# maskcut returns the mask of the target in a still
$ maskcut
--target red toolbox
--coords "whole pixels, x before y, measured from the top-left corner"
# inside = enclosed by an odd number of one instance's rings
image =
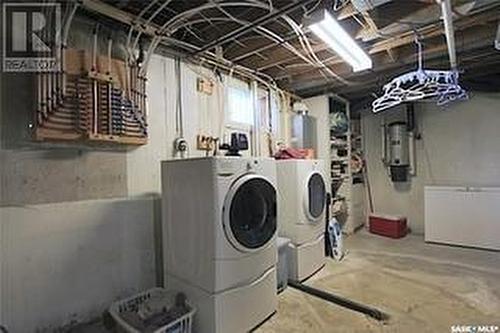
[[[377,214],[370,214],[369,219],[369,231],[372,233],[388,237],[395,238],[400,238],[404,237],[407,233],[407,221],[406,217],[400,216],[387,215]]]

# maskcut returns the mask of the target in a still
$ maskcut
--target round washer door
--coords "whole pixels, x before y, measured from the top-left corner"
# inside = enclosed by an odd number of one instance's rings
[[[266,246],[272,241],[277,229],[276,191],[274,186],[264,177],[256,175],[245,175],[239,179],[232,185],[225,198],[223,210],[223,223],[226,236],[234,247],[243,252],[254,252]]]
[[[326,205],[326,187],[325,182],[322,175],[317,172],[313,172],[308,178],[306,185],[306,189],[304,203],[306,214],[308,218],[312,221],[317,221],[322,215]]]

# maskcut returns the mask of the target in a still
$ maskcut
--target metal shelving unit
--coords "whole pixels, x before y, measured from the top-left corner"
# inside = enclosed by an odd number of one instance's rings
[[[363,173],[353,168],[353,155],[363,157],[362,136],[359,116],[358,118],[352,117],[349,106],[349,102],[335,95],[329,96],[329,112],[331,118],[333,113],[342,112],[347,120],[347,126],[345,131],[333,130],[332,121],[330,124],[330,145],[332,193],[335,193],[332,203],[332,212],[342,225],[345,233],[350,234],[365,224],[365,205],[364,198],[365,190],[363,181]]]

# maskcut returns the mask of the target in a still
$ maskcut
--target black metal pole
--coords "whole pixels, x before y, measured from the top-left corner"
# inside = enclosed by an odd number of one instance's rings
[[[299,283],[291,281],[289,281],[288,285],[294,288],[302,291],[311,295],[333,303],[346,308],[365,314],[379,321],[383,321],[389,319],[389,315],[379,310],[369,306],[364,305],[336,295]]]

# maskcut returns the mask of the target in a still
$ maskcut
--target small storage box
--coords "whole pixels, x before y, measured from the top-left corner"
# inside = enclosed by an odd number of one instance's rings
[[[374,214],[370,214],[369,219],[369,231],[372,233],[388,237],[395,238],[400,238],[404,237],[407,233],[407,221],[406,217],[401,216],[397,216]]]

